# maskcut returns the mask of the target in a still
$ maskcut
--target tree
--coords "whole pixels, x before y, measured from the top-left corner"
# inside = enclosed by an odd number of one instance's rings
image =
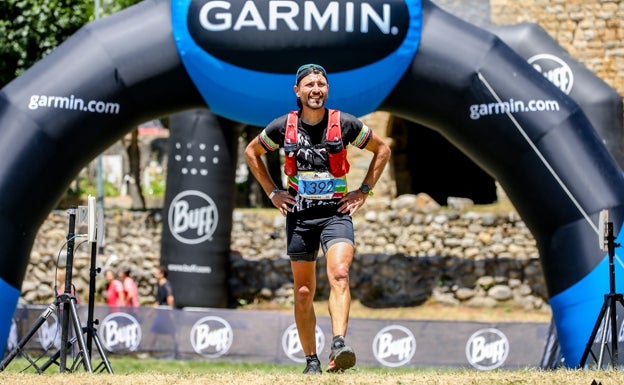
[[[49,53],[61,43],[73,34],[88,21],[93,12],[89,8],[89,3],[84,0],[68,0],[64,1],[52,0],[3,0],[0,4],[0,14],[2,18],[0,22],[0,87],[2,87]]]
[[[0,67],[0,88],[2,88],[48,54],[82,27],[89,22],[94,21],[96,17],[104,17],[122,10],[143,0],[0,0]],[[131,161],[132,174],[139,180],[140,171],[136,170],[136,159],[140,157],[135,135],[127,148],[128,156]],[[144,199],[139,186],[140,200],[145,207]]]
[[[95,19],[95,0],[0,0],[0,61],[0,88],[4,87],[9,82],[20,75],[38,61],[44,57],[83,26],[87,23]],[[110,15],[142,0],[101,0],[101,7],[100,16]]]
[[[129,193],[132,199],[132,209],[145,209],[146,205],[145,198],[143,194],[141,183],[140,152],[138,141],[138,128],[134,128],[130,134],[130,139],[128,144],[122,139],[128,156],[130,172],[131,177],[134,179],[135,183],[131,183],[129,187]]]

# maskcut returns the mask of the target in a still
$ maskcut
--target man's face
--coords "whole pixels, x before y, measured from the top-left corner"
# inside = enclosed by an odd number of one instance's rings
[[[313,109],[318,109],[323,108],[326,101],[329,87],[325,78],[322,74],[311,73],[303,78],[300,82],[298,86],[295,86],[295,92],[297,96],[301,101],[303,105]]]

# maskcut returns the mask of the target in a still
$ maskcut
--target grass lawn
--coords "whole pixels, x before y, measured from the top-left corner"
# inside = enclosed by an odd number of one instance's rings
[[[114,375],[107,372],[86,373],[80,367],[76,372],[60,374],[57,367],[51,367],[42,374],[28,373],[19,373],[27,362],[23,360],[14,360],[0,375],[0,384],[37,385],[77,385],[81,384],[132,385],[199,384],[208,385],[233,384],[256,385],[294,385],[319,384],[396,385],[415,384],[438,385],[510,385],[515,384],[538,385],[552,384],[617,385],[624,383],[624,373],[615,370],[599,371],[566,370],[546,371],[531,369],[508,371],[499,370],[489,371],[447,369],[379,368],[363,368],[357,367],[344,373],[334,374],[324,373],[319,376],[309,376],[301,374],[302,367],[290,365],[251,364],[245,363],[223,363],[208,361],[184,361],[142,360],[134,358],[110,357]],[[99,363],[95,358],[92,363],[97,368]]]

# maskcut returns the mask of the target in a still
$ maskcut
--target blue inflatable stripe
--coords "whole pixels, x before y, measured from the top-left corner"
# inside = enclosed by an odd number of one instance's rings
[[[7,283],[2,279],[0,279],[0,309],[16,309],[18,300],[21,292]],[[7,311],[3,311],[0,315],[0,352],[4,352],[5,350],[11,327],[14,311],[11,312]]]
[[[588,274],[581,280],[567,290],[551,298],[550,303],[562,353],[565,358],[565,367],[576,368],[580,363],[588,341],[597,320],[605,298],[604,296],[610,292],[609,267],[609,256],[605,254],[604,259]],[[616,283],[616,292],[621,294],[623,287],[624,269],[622,260],[618,253],[619,249],[617,247],[614,260]],[[622,244],[622,234],[620,234],[614,242]]]
[[[273,119],[291,110],[296,108],[296,99],[293,92],[295,65],[292,73],[286,74],[264,73],[243,68],[221,61],[203,50],[192,38],[187,25],[188,12],[192,0],[179,0],[172,2],[172,18],[174,38],[182,61],[189,75],[212,112],[229,119],[257,126],[265,126]],[[328,107],[344,110],[356,116],[362,116],[375,111],[393,89],[412,62],[419,46],[422,26],[422,12],[420,0],[405,0],[409,15],[409,26],[404,41],[393,53],[374,63],[348,71],[328,73],[330,88]]]

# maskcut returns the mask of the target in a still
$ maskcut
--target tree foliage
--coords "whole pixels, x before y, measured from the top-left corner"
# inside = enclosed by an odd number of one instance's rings
[[[0,89],[47,55],[86,24],[98,18],[102,18],[120,11],[143,0],[0,0]],[[140,180],[138,144],[137,137],[133,135],[132,140],[127,149],[133,175],[136,180]],[[139,185],[138,193],[140,197],[139,205],[145,208],[145,202]]]
[[[95,19],[96,0],[0,0],[0,88],[20,75],[38,61],[48,54],[87,23]],[[137,3],[142,0],[99,0],[99,16],[104,17]]]

